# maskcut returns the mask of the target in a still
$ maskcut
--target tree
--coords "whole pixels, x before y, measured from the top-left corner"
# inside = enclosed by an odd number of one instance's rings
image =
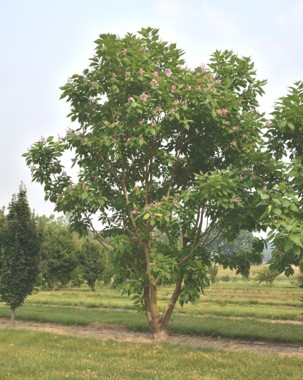
[[[260,283],[265,282],[266,286],[270,286],[271,287],[273,282],[280,273],[276,270],[271,270],[271,268],[267,266],[263,266],[261,267],[260,267],[256,274],[256,280]]]
[[[224,268],[228,267],[231,269],[241,266],[242,272],[246,277],[249,273],[251,261],[259,265],[262,261],[262,251],[264,246],[262,240],[254,236],[251,232],[241,229],[236,238],[229,242],[222,234],[215,230],[209,236],[210,243],[209,248],[212,254],[213,261],[222,264]]]
[[[116,277],[143,305],[148,323],[155,337],[163,337],[177,300],[182,304],[195,301],[209,282],[207,270],[210,264],[209,235],[215,229],[223,235],[233,239],[241,229],[258,230],[263,227],[258,221],[268,206],[261,204],[260,190],[265,186],[270,189],[278,178],[271,155],[262,148],[262,132],[265,121],[257,109],[258,105],[257,97],[263,94],[264,81],[257,80],[253,63],[246,57],[240,58],[229,51],[216,51],[212,56],[208,67],[187,68],[182,58],[183,52],[174,45],[161,41],[156,29],[147,28],[140,31],[138,35],[128,34],[123,38],[110,34],[102,34],[96,41],[96,49],[90,65],[83,73],[73,75],[62,88],[62,95],[71,105],[70,118],[78,124],[58,140],[51,136],[35,143],[24,156],[31,169],[33,180],[43,184],[47,199],[56,204],[56,210],[68,213],[73,229],[84,232],[89,229],[94,232],[103,245],[108,234],[112,236],[112,261],[116,263]],[[161,316],[157,302],[157,288],[165,280],[174,281],[175,287],[170,300]],[[73,163],[79,169],[76,182],[61,161],[64,153],[71,150],[74,155]],[[233,265],[242,273],[247,273],[249,266],[239,260]],[[93,222],[97,217],[102,226],[102,233]]]
[[[95,285],[96,281],[100,279],[105,266],[104,259],[103,251],[104,251],[98,242],[94,240],[86,238],[82,244],[80,249],[78,253],[78,262],[81,269],[82,277],[87,283],[91,290],[94,291],[95,289]]]
[[[11,317],[12,323],[15,323],[15,311],[18,307],[22,306],[26,298],[32,291],[37,279],[38,271],[38,262],[40,249],[38,236],[34,216],[32,215],[28,204],[25,187],[21,184],[18,194],[13,196],[10,204],[8,208],[8,212],[5,223],[2,224],[0,245],[1,249],[0,262],[0,292],[2,300],[8,304],[12,312]]]
[[[295,274],[292,265],[299,266],[301,271],[303,270],[303,206],[302,202],[303,196],[303,81],[298,81],[289,90],[288,94],[277,101],[271,119],[268,123],[268,130],[266,135],[267,143],[267,150],[273,155],[274,159],[282,161],[284,166],[284,174],[279,183],[271,189],[267,189],[262,195],[263,202],[267,205],[267,209],[263,216],[264,224],[266,224],[271,231],[269,238],[273,247],[273,256],[271,262],[271,268],[280,272],[284,271],[287,276]]]
[[[62,285],[66,285],[71,280],[73,271],[77,266],[75,238],[63,220],[56,220],[52,217],[49,218],[44,216],[36,218],[41,241],[41,256],[39,266],[43,279],[51,289],[55,290],[59,284]]]

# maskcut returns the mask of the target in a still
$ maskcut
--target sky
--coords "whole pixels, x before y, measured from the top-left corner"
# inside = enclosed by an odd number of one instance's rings
[[[0,179],[0,207],[8,205],[13,194],[18,192],[21,181],[26,185],[30,207],[39,215],[49,215],[53,213],[53,204],[44,201],[43,186],[31,182],[30,172],[22,155],[32,144],[43,136],[62,134],[72,124],[66,117],[69,109],[64,100],[59,100],[61,87],[71,75],[82,72],[88,65],[94,51],[94,42],[101,33],[113,33],[122,36],[129,32],[135,33],[143,27],[159,28],[162,39],[173,43],[177,43],[177,47],[185,51],[185,59],[189,68],[208,63],[210,55],[216,50],[232,50],[240,56],[250,56],[255,63],[258,79],[267,79],[268,83],[265,88],[266,93],[260,102],[261,111],[269,114],[275,101],[280,97],[287,94],[287,88],[296,81],[303,80],[303,51],[302,47],[303,25],[303,0],[147,0],[12,0],[0,0],[0,43],[1,48],[0,71]]]

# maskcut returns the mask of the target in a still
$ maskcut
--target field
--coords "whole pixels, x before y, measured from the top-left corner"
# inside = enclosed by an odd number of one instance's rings
[[[302,379],[303,366],[303,289],[299,288],[294,278],[278,277],[271,287],[256,282],[253,274],[249,280],[244,280],[231,272],[220,270],[217,282],[210,287],[196,304],[177,307],[169,328],[170,338],[166,344],[152,343],[147,331],[144,313],[134,309],[132,300],[109,287],[99,286],[96,292],[90,292],[87,288],[52,291],[41,290],[28,297],[24,306],[17,311],[18,328],[9,328],[5,319],[9,316],[9,309],[0,302],[0,317],[4,317],[0,331],[1,346],[0,353],[0,379],[59,379],[63,378],[82,379],[241,379]],[[169,286],[160,292],[160,304],[163,308],[172,290]],[[48,330],[42,326],[49,326]]]

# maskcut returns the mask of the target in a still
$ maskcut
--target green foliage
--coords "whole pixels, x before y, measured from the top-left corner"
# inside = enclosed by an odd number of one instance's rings
[[[287,276],[294,274],[292,265],[298,266],[303,270],[303,242],[302,238],[303,234],[302,228],[303,216],[302,200],[303,192],[303,147],[302,143],[303,135],[303,82],[299,81],[289,88],[289,92],[286,96],[279,99],[272,114],[272,119],[269,123],[266,137],[268,141],[267,146],[268,149],[276,159],[281,159],[284,163],[284,176],[281,177],[280,184],[270,191],[263,192],[262,196],[264,203],[267,203],[267,211],[264,215],[264,219],[272,232],[269,237],[272,243],[275,248],[273,252],[272,267],[280,271],[284,271]]]
[[[267,204],[262,203],[260,192],[265,186],[270,189],[280,180],[275,161],[262,146],[263,115],[257,111],[257,97],[263,93],[264,81],[257,80],[253,63],[248,57],[240,58],[230,51],[214,52],[209,67],[186,68],[182,57],[183,53],[176,45],[161,41],[157,29],[147,28],[140,31],[138,35],[128,34],[122,38],[112,34],[102,34],[96,41],[95,53],[88,68],[81,74],[74,74],[62,88],[62,96],[71,106],[70,118],[77,123],[58,141],[52,136],[35,143],[24,156],[31,169],[33,180],[44,185],[46,199],[56,204],[56,210],[68,213],[73,228],[82,233],[90,230],[96,234],[100,242],[106,246],[106,236],[113,235],[111,252],[116,283],[124,284],[127,292],[133,294],[137,302],[145,305],[147,315],[152,314],[152,321],[159,321],[156,299],[157,285],[173,280],[177,285],[161,323],[165,327],[178,297],[182,303],[195,301],[203,289],[209,284],[207,270],[211,261],[207,247],[209,234],[215,229],[231,239],[235,238],[241,229],[251,231],[263,228],[259,220],[266,210]],[[248,273],[250,260],[255,260],[255,252],[250,252],[243,261],[239,255],[231,265],[244,274]],[[62,156],[68,150],[74,154],[73,163],[79,171],[76,180],[64,166]],[[98,231],[94,223],[96,216],[103,227],[103,232]]]
[[[67,283],[72,279],[73,273],[77,265],[76,253],[77,245],[76,246],[77,239],[73,235],[66,224],[61,220],[56,220],[52,217],[48,218],[43,216],[44,217],[37,217],[37,222],[41,243],[41,252],[40,265],[39,265],[43,280],[50,288],[55,289],[59,286],[68,284]]]
[[[216,230],[213,230],[208,239],[210,243],[207,248],[211,253],[212,259],[217,263],[221,264],[224,268],[228,268],[232,270],[236,268],[236,272],[237,274],[241,273],[244,277],[248,277],[251,264],[260,264],[262,261],[262,253],[264,246],[263,240],[256,238],[250,231],[241,230],[234,240],[229,240],[226,238]]]
[[[1,214],[0,237],[0,289],[1,299],[8,304],[12,311],[14,312],[16,308],[22,306],[26,298],[32,291],[38,276],[38,264],[40,249],[39,240],[34,217],[31,213],[27,199],[25,186],[21,184],[18,194],[13,196],[6,216],[3,211]]]
[[[91,290],[94,291],[95,289],[95,285],[97,280],[101,279],[102,275],[105,265],[103,254],[104,250],[97,241],[90,239],[86,238],[82,243],[77,255],[78,257],[78,263],[80,267],[82,273],[82,277],[87,283]]]
[[[266,285],[268,286],[272,286],[272,284],[275,279],[279,274],[279,272],[275,270],[272,270],[270,267],[266,266],[262,266],[257,273],[256,277],[255,277],[258,282],[260,283],[265,282]]]

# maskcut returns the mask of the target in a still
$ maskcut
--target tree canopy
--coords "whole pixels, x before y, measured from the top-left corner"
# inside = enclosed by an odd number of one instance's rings
[[[59,140],[51,136],[35,143],[24,156],[31,169],[33,180],[44,185],[46,199],[56,204],[56,210],[68,213],[73,228],[79,231],[91,230],[97,235],[101,244],[107,245],[106,236],[112,235],[112,261],[116,263],[116,278],[130,294],[134,294],[144,307],[148,323],[155,336],[164,332],[178,298],[182,304],[196,299],[208,282],[207,269],[213,259],[209,247],[214,238],[213,230],[232,240],[243,229],[250,231],[264,229],[268,226],[262,219],[268,210],[263,193],[274,189],[281,179],[281,171],[270,151],[264,148],[263,131],[268,127],[263,115],[258,110],[258,97],[263,94],[264,80],[257,79],[254,65],[249,57],[239,57],[231,51],[217,51],[211,56],[209,65],[191,69],[186,66],[182,57],[183,52],[174,45],[161,40],[157,29],[147,28],[136,34],[128,34],[122,38],[112,34],[102,34],[96,41],[95,53],[88,68],[81,73],[73,75],[62,88],[62,97],[70,103],[71,109],[69,116],[74,123]],[[175,288],[165,311],[160,317],[157,301],[157,286],[166,280],[175,281]],[[248,260],[229,261],[228,265],[247,275],[250,261],[260,260],[261,244]],[[77,179],[64,165],[63,154],[69,150],[73,155],[73,163],[78,169]],[[94,223],[97,217],[102,227],[102,232]]]

